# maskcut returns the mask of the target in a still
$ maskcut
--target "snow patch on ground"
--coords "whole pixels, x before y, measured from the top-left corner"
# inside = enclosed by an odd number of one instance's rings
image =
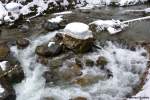
[[[0,24],[7,22],[13,22],[18,19],[20,15],[26,15],[31,13],[35,13],[36,14],[32,16],[37,16],[41,14],[48,9],[52,9],[54,7],[52,6],[48,5],[53,3],[54,6],[58,6],[59,4],[64,7],[70,5],[68,1],[66,0],[59,1],[57,0],[32,0],[31,2],[27,2],[27,0],[21,1],[23,0],[18,0],[7,3],[8,2],[2,3],[0,0]],[[112,3],[121,6],[130,5],[134,5],[138,3],[142,3],[147,1],[149,0],[76,0],[76,4],[75,7],[81,7],[81,9],[90,9],[94,7],[94,6],[98,6],[111,5]],[[66,11],[64,12],[57,13],[53,14],[56,15],[69,14],[73,12],[71,11]]]

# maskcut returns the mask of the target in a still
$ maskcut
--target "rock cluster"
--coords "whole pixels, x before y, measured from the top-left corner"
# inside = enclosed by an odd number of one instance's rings
[[[12,84],[17,84],[15,83],[21,82],[24,77],[24,73],[21,66],[19,64],[15,58],[11,55],[9,45],[8,47],[7,42],[0,42],[0,100],[16,100],[16,95],[14,90],[12,86],[14,85]]]

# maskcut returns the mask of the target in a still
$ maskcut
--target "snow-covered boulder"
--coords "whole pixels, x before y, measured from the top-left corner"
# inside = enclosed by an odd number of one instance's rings
[[[128,26],[127,25],[123,23],[118,20],[98,20],[96,21],[95,21],[89,24],[90,25],[90,29],[95,32],[105,31],[106,30],[111,34],[115,34],[119,32],[123,31],[124,28]]]
[[[89,51],[89,48],[90,50],[93,43],[93,41],[94,41],[92,32],[89,30],[89,26],[83,23],[77,22],[72,22],[74,23],[70,23],[64,28],[63,37],[63,44],[68,48],[78,53],[82,53],[88,51]]]
[[[66,35],[70,36],[77,39],[84,39],[93,38],[93,34],[92,33],[89,29],[89,26],[83,23],[77,22],[72,22],[74,23],[69,23],[65,28],[64,30]]]

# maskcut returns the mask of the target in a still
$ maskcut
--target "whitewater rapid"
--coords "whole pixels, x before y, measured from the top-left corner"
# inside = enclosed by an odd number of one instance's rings
[[[98,57],[99,56],[104,56],[108,61],[108,65],[107,63],[106,68],[110,70],[112,72],[113,76],[113,77],[106,80],[99,80],[95,83],[84,87],[76,85],[61,86],[53,84],[55,85],[48,87],[47,88],[46,83],[44,77],[42,76],[45,71],[47,70],[45,66],[39,63],[37,63],[37,56],[35,53],[36,46],[46,43],[54,37],[57,32],[58,31],[55,32],[51,32],[46,35],[43,35],[38,37],[30,38],[30,44],[25,50],[17,49],[16,45],[11,47],[11,51],[14,55],[20,62],[25,74],[25,79],[20,83],[15,85],[14,88],[16,92],[17,98],[16,100],[41,100],[45,97],[52,97],[56,100],[68,100],[75,97],[80,96],[86,97],[89,100],[119,100],[123,98],[127,95],[133,92],[132,88],[140,83],[140,76],[145,70],[147,65],[148,57],[147,51],[143,48],[141,47],[137,47],[135,51],[130,50],[128,49],[124,46],[110,42],[105,43],[108,45],[104,46],[101,50],[94,51],[96,52],[86,54],[82,57],[82,61],[84,61],[86,57],[95,61]],[[91,67],[84,66],[82,70],[83,76],[88,74],[90,75],[101,76],[103,75],[102,70],[100,70],[97,66]],[[147,56],[142,56],[143,52],[147,54]],[[72,59],[71,59],[67,61],[72,61]],[[65,65],[65,60],[64,63]]]

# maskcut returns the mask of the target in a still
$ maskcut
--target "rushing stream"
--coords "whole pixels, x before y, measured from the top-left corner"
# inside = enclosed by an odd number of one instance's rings
[[[147,64],[148,59],[148,55],[146,56],[142,56],[143,53],[148,53],[143,48],[139,47],[134,51],[132,51],[123,46],[109,42],[100,50],[98,50],[92,53],[86,54],[83,56],[82,60],[83,62],[86,57],[95,61],[98,56],[105,56],[108,61],[108,65],[107,63],[106,68],[112,71],[113,77],[109,78],[110,79],[105,78],[105,76],[106,72],[100,69],[96,66],[92,67],[85,66],[85,64],[82,70],[83,75],[81,76],[89,75],[93,76],[97,76],[99,80],[96,82],[88,86],[69,85],[69,84],[65,86],[60,85],[54,85],[47,87],[46,86],[45,80],[42,76],[42,75],[46,70],[44,66],[36,62],[35,48],[39,45],[47,42],[54,36],[56,32],[51,32],[46,35],[37,37],[38,38],[31,39],[31,44],[26,49],[22,50],[18,50],[16,46],[11,47],[11,50],[20,62],[23,69],[25,73],[26,78],[20,83],[14,86],[17,96],[17,100],[40,100],[44,97],[52,97],[57,100],[68,100],[75,97],[80,96],[82,96],[88,98],[88,100],[120,100],[124,97],[132,93],[134,86],[138,85],[140,81],[139,80],[141,74],[145,71]],[[67,61],[74,61],[71,59]],[[60,69],[63,70],[63,67]],[[64,65],[65,63],[66,61],[64,61]]]
[[[0,0],[0,8],[4,8],[0,10],[0,24],[8,23],[13,22],[18,19],[21,14],[25,15],[32,12],[30,8],[34,5],[37,5],[36,15],[34,15],[32,20],[24,22],[26,23],[20,24],[14,28],[8,28],[8,26],[0,26],[0,40],[4,40],[9,41],[11,54],[19,61],[23,70],[25,77],[20,83],[13,85],[16,93],[16,100],[81,100],[102,100],[123,100],[134,95],[138,91],[137,87],[141,85],[141,78],[143,78],[143,75],[147,68],[149,59],[149,54],[147,50],[143,47],[138,45],[133,49],[129,48],[127,44],[121,43],[125,41],[131,45],[136,42],[143,41],[149,42],[150,34],[150,21],[148,20],[140,21],[129,23],[129,27],[117,34],[113,35],[107,34],[109,33],[105,31],[99,32],[93,32],[92,37],[94,33],[96,41],[94,43],[98,48],[91,47],[93,51],[81,54],[72,53],[72,51],[65,52],[61,52],[61,54],[56,57],[45,58],[51,61],[56,58],[63,60],[62,66],[53,69],[51,64],[45,65],[39,62],[40,56],[36,54],[36,50],[37,46],[48,44],[51,41],[53,41],[56,34],[62,31],[62,29],[60,30],[48,32],[45,28],[45,22],[42,20],[50,20],[52,17],[55,23],[55,16],[60,20],[67,20],[68,23],[75,22],[81,22],[87,24],[87,26],[92,22],[98,20],[117,20],[124,21],[136,18],[144,17],[150,15],[145,13],[139,12],[150,6],[148,3],[139,5],[122,7],[102,6],[103,5],[110,5],[114,0],[87,0],[88,5],[85,8],[81,6],[85,3],[84,0],[78,0],[82,4],[78,4],[76,9],[72,10],[67,14],[63,15],[63,13],[47,14],[34,18],[44,12],[48,7],[48,3],[53,2],[57,3],[53,0],[46,0],[45,2],[42,0],[33,0],[33,2],[28,2],[23,5],[21,0],[17,0],[18,2],[15,9],[11,9],[11,6],[4,4]],[[21,37],[21,38],[27,38],[30,43],[26,48],[22,49],[18,48],[16,43],[14,46],[14,41]],[[121,6],[128,5],[132,5],[147,1],[148,0],[117,0],[117,4]],[[79,69],[75,67],[72,72],[70,65],[76,64],[76,58],[79,58],[79,60],[82,64],[82,68]],[[54,73],[51,75],[57,80],[53,79],[48,82],[44,76],[48,70]],[[97,65],[97,60],[101,57],[105,58],[105,66],[101,65]],[[68,0],[63,0],[61,6],[69,6]],[[25,26],[25,32],[20,30],[20,26]],[[61,57],[66,55],[70,55],[69,58],[62,59]],[[130,12],[130,10],[140,10],[137,12]],[[13,16],[15,20],[10,20],[11,16]],[[10,11],[13,15],[6,14]],[[87,59],[90,63],[90,65],[87,65]],[[20,11],[20,6],[22,7]]]

